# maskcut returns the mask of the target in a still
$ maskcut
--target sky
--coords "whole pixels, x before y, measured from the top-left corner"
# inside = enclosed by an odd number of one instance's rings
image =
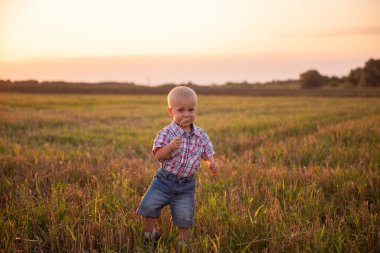
[[[314,69],[325,75],[347,75],[350,69],[362,66],[369,58],[380,58],[380,0],[190,0],[90,0],[0,0],[0,79],[22,80],[29,79],[39,80],[100,82],[109,81],[132,82],[151,85],[191,82],[199,84],[219,84],[227,82],[261,82],[276,80],[294,79],[307,70]]]

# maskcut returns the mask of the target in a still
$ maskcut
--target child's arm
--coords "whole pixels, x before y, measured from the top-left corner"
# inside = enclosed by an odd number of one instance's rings
[[[172,139],[170,143],[166,145],[155,150],[154,155],[157,160],[165,160],[169,158],[172,151],[181,147],[181,142],[182,144],[181,137],[177,137],[173,139]]]
[[[211,157],[205,158],[205,160],[207,165],[211,172],[213,176],[218,176],[218,167],[216,163],[213,158],[213,156],[209,156]]]

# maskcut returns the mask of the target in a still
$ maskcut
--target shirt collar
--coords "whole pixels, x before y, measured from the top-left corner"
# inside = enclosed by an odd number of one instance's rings
[[[175,121],[172,121],[171,126],[172,129],[181,136],[185,133],[188,134],[180,127],[179,127]],[[192,134],[199,136],[197,137],[201,137],[201,134],[198,128],[193,124],[192,125],[192,130],[190,134],[189,133],[190,137]]]

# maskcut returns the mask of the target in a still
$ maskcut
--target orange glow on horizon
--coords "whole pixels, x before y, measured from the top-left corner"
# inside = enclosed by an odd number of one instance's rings
[[[158,80],[154,83],[175,80],[199,80],[199,82],[210,82],[220,80],[240,80],[249,79],[256,80],[271,79],[268,74],[260,74],[260,62],[269,69],[272,61],[272,79],[292,77],[297,73],[313,66],[318,66],[330,73],[339,75],[348,64],[353,68],[364,63],[366,59],[380,57],[380,18],[376,11],[380,9],[380,1],[374,0],[357,1],[353,0],[339,0],[332,2],[327,0],[313,1],[292,0],[288,1],[276,1],[240,0],[232,2],[227,0],[191,1],[166,0],[162,1],[132,1],[122,0],[104,1],[100,0],[68,1],[31,0],[26,2],[5,0],[0,2],[0,78],[17,79],[21,78],[83,80],[108,80],[124,78],[131,81]],[[202,68],[210,70],[211,74],[203,73]],[[173,75],[161,73],[171,71]],[[186,64],[191,68],[186,71]],[[241,63],[252,64],[245,66]]]

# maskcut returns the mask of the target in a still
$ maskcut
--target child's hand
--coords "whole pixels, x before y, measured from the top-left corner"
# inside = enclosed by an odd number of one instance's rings
[[[208,166],[213,176],[216,177],[218,176],[218,168],[217,164],[213,161],[212,161],[210,162],[209,162]]]
[[[170,143],[171,144],[169,144],[172,149],[172,150],[179,149],[181,146],[182,142],[181,137],[177,137],[173,139],[172,139]]]

